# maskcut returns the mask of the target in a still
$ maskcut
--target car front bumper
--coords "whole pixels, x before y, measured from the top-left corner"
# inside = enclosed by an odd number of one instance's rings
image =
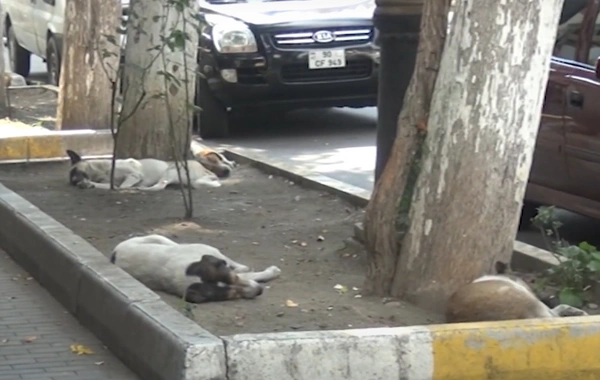
[[[206,79],[210,89],[216,97],[228,107],[267,106],[279,105],[296,108],[313,107],[352,107],[375,106],[377,102],[379,59],[379,49],[370,44],[363,47],[345,48],[346,66],[341,68],[311,70],[308,66],[309,50],[280,50],[270,49],[270,54],[219,54],[212,52],[200,53],[200,71]]]

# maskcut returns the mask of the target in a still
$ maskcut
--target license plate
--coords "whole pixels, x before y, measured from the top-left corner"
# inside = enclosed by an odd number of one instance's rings
[[[345,50],[341,49],[336,50],[314,50],[309,52],[309,69],[321,69],[338,68],[345,67],[346,63]]]

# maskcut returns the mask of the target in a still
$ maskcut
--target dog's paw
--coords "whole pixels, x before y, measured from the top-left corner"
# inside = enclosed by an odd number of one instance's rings
[[[589,314],[583,310],[568,305],[562,304],[554,308],[553,311],[557,316],[562,317],[587,316]]]
[[[85,180],[80,182],[76,185],[81,189],[89,189],[94,188],[94,185],[90,182],[87,180]]]
[[[271,266],[266,269],[267,273],[268,272],[275,278],[280,276],[281,272],[281,270],[276,266]]]
[[[245,273],[250,272],[250,268],[248,266],[242,265],[240,265],[235,268],[235,270],[236,272],[241,273]]]

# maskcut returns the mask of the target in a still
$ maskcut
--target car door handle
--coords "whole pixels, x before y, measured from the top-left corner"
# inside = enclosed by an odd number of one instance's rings
[[[572,106],[579,107],[579,108],[583,107],[584,102],[584,98],[582,94],[576,91],[572,91],[569,95],[569,102]]]

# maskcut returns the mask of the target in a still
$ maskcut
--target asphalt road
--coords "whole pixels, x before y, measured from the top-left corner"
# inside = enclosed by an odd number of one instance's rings
[[[231,145],[255,151],[266,152],[275,159],[300,168],[308,169],[371,191],[373,184],[373,173],[375,161],[375,132],[377,111],[374,107],[364,109],[333,109],[298,111],[290,113],[282,120],[270,120],[250,126],[237,132],[235,138],[218,141],[224,145]],[[564,225],[561,229],[564,238],[574,243],[584,241],[600,246],[600,222],[564,211],[560,211],[559,216]],[[545,249],[538,231],[530,230],[518,233],[517,239]],[[32,74],[30,79],[44,81],[45,77],[45,62],[34,57],[32,63]]]

